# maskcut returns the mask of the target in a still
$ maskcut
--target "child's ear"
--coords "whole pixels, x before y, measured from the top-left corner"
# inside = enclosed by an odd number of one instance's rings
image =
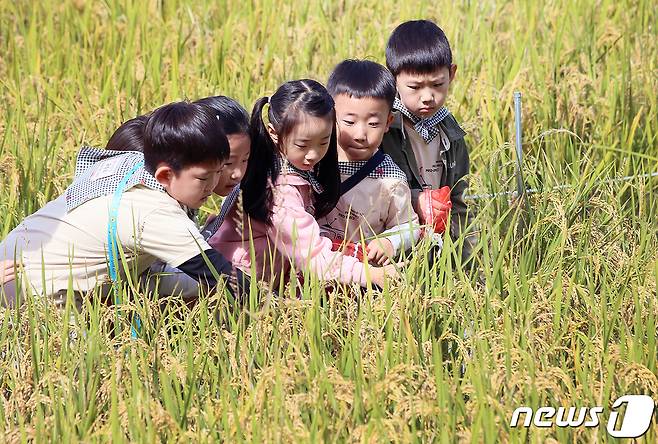
[[[457,69],[457,65],[456,64],[452,64],[450,67],[449,74],[449,79],[451,83],[454,80]]]
[[[164,163],[160,163],[153,175],[158,182],[165,188],[169,188],[170,184],[175,174],[174,170],[168,165]]]
[[[271,123],[268,123],[267,126],[267,130],[268,132],[270,137],[275,145],[278,145],[278,135],[275,128],[274,127]]]
[[[393,115],[392,111],[390,111],[387,118],[385,127],[385,131],[386,133],[389,129],[394,119],[394,115]]]

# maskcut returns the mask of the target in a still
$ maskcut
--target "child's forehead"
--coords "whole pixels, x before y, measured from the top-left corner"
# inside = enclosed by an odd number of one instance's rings
[[[311,115],[307,113],[302,113],[299,120],[292,128],[290,132],[290,135],[297,138],[311,138],[319,136],[328,137],[332,132],[334,125],[334,120],[330,115],[319,117]]]
[[[411,81],[415,80],[417,81],[434,80],[441,79],[445,77],[450,75],[450,67],[446,66],[442,66],[427,72],[421,71],[415,71],[403,70],[396,76],[396,80],[400,80],[403,79],[407,81]]]
[[[233,157],[241,155],[246,152],[250,151],[251,144],[251,140],[248,134],[242,133],[237,133],[228,135],[226,136],[229,142],[230,156]]]
[[[181,168],[180,173],[196,173],[211,172],[220,169],[223,164],[223,162],[219,160],[211,160],[203,162],[190,164],[189,164]]]
[[[367,96],[363,97],[358,97],[353,95],[343,94],[339,94],[334,97],[335,107],[338,112],[344,114],[348,113],[359,114],[380,114],[390,111],[390,106],[386,99],[378,97]]]

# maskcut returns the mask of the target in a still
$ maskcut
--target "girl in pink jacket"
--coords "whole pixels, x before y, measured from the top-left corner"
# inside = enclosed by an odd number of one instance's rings
[[[313,80],[305,79],[286,82],[269,98],[264,96],[255,103],[251,119],[252,150],[246,173],[241,183],[242,204],[233,207],[220,227],[209,240],[210,244],[240,269],[263,280],[271,282],[276,286],[306,270],[322,280],[333,280],[343,283],[357,283],[365,287],[368,280],[381,287],[387,274],[396,274],[394,266],[380,267],[368,266],[357,259],[332,250],[331,240],[321,236],[316,219],[329,213],[335,206],[339,196],[340,177],[338,169],[334,103],[324,86]],[[263,108],[269,104],[267,121],[263,119]]]

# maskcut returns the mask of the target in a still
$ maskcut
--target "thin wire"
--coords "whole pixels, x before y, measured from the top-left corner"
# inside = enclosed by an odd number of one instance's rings
[[[635,179],[650,178],[658,177],[658,170],[657,172],[613,178],[605,180],[597,181],[594,185],[623,182]],[[502,192],[481,194],[464,195],[466,200],[481,200],[492,199],[504,196],[514,196],[518,195],[518,191],[506,191]],[[525,194],[534,194],[546,191],[556,191],[566,189],[574,188],[575,185],[569,184],[563,184],[552,187],[547,190],[543,190],[538,188],[525,189]]]

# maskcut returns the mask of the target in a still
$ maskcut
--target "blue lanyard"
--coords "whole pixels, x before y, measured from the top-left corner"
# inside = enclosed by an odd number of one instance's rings
[[[118,249],[117,219],[120,202],[123,193],[127,187],[127,184],[130,179],[140,168],[144,166],[144,162],[142,161],[134,166],[123,178],[118,185],[113,195],[108,217],[108,229],[107,233],[108,239],[108,267],[109,275],[112,281],[112,286],[114,294],[114,301],[117,306],[121,301],[119,296],[118,265],[119,252]],[[137,331],[141,328],[141,323],[138,316],[135,320],[135,326],[131,326],[131,335],[134,339],[137,335]]]

